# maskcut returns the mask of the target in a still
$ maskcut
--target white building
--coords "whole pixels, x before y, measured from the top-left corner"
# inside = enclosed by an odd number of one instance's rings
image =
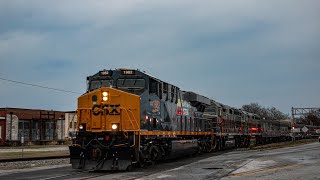
[[[75,111],[70,111],[65,113],[65,139],[68,140],[72,139],[72,137],[75,137],[75,132],[77,128],[77,112]]]

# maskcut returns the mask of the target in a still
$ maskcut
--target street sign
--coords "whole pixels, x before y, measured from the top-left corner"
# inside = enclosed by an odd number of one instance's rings
[[[308,130],[308,129],[305,125],[302,129],[302,131],[306,133]]]

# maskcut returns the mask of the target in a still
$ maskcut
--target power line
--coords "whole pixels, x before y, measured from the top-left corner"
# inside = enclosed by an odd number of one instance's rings
[[[26,85],[40,88],[53,90],[57,91],[70,93],[77,94],[83,94],[83,93],[72,91],[65,90],[61,89],[54,88],[38,85],[32,84],[18,81],[2,78],[0,77],[0,80],[6,81],[14,83]]]

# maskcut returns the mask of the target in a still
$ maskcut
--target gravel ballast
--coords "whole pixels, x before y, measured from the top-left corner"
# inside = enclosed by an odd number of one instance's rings
[[[40,160],[26,161],[8,162],[0,163],[0,170],[4,170],[21,169],[26,168],[41,167],[45,166],[62,165],[67,165],[70,163],[70,159],[69,158],[65,158],[63,159],[52,159]]]

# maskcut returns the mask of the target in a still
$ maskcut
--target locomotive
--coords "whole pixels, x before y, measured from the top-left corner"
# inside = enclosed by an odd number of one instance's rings
[[[184,155],[223,149],[229,147],[244,147],[254,144],[289,139],[290,124],[279,121],[267,121],[255,115],[217,102],[211,99],[193,92],[180,90],[180,88],[150,75],[140,70],[121,68],[123,69],[103,70],[87,78],[87,92],[78,98],[77,119],[78,129],[74,143],[70,147],[70,162],[73,169],[94,170],[127,170],[135,166],[142,166],[154,163],[159,160],[173,158]]]

